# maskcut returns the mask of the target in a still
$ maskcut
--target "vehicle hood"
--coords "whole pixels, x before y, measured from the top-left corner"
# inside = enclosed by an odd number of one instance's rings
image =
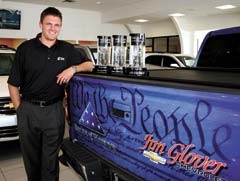
[[[9,97],[8,84],[7,85],[8,76],[0,76],[0,97]]]
[[[151,64],[145,64],[145,68],[147,68],[147,70],[151,70],[164,69],[173,69],[173,67],[163,67]]]

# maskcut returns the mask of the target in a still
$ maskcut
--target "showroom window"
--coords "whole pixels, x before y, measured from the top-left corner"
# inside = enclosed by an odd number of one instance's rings
[[[151,52],[168,53],[181,53],[181,49],[179,36],[177,35],[173,36],[169,36],[157,37],[152,37],[146,38],[146,52]]]

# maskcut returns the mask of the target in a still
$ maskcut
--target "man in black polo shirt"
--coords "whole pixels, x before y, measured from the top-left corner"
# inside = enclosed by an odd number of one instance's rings
[[[91,71],[93,68],[93,64],[70,44],[63,41],[57,40],[62,24],[62,15],[60,11],[53,7],[48,7],[41,13],[39,25],[42,31],[37,37],[24,42],[18,47],[11,73],[8,80],[10,96],[17,112],[18,126],[21,146],[26,173],[29,181],[55,181],[59,180],[59,174],[58,155],[63,138],[65,121],[62,100],[64,96],[64,88],[66,84],[76,72],[85,71]]]

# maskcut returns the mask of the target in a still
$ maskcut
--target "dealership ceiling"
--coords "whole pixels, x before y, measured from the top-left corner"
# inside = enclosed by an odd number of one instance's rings
[[[7,2],[18,2],[38,4],[50,6],[79,9],[85,10],[96,11],[101,12],[103,22],[119,23],[126,24],[131,24],[136,23],[135,20],[140,19],[150,20],[146,23],[152,23],[168,19],[170,14],[177,13],[183,14],[184,17],[215,16],[222,14],[240,13],[240,0],[1,0]],[[231,5],[235,7],[233,8],[223,10],[216,8],[223,5]]]

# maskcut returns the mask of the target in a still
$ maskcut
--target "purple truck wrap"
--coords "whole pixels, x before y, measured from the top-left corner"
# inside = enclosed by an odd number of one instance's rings
[[[98,156],[125,170],[147,181],[176,180],[189,181],[195,180],[202,181],[236,181],[240,180],[240,154],[238,150],[240,147],[240,98],[239,89],[234,88],[230,91],[226,88],[217,87],[211,88],[205,85],[201,86],[188,84],[177,83],[166,86],[164,82],[158,82],[150,80],[141,80],[137,78],[117,78],[99,75],[86,75],[75,75],[69,84],[68,99],[69,114],[71,120],[70,137],[76,141],[80,145],[85,147],[98,155]]]

